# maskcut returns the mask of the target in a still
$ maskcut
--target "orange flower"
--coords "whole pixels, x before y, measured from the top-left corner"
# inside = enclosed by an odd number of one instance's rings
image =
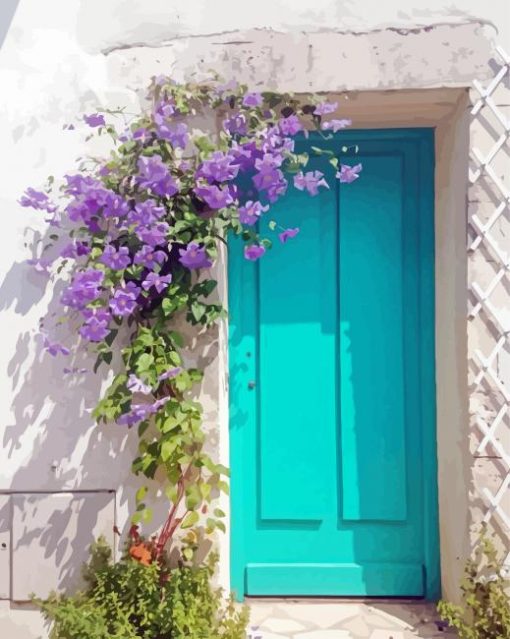
[[[130,556],[137,561],[143,565],[148,566],[152,563],[152,558],[151,553],[146,547],[142,541],[130,547],[129,552]]]

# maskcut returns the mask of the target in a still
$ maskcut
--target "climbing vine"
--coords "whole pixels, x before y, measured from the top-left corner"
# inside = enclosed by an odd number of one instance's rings
[[[61,297],[62,322],[72,323],[81,337],[77,348],[95,349],[98,365],[114,367],[114,351],[119,343],[123,367],[116,373],[93,413],[96,420],[139,430],[139,454],[133,462],[133,472],[149,479],[163,479],[169,512],[150,551],[157,560],[179,529],[193,528],[203,516],[206,532],[224,528],[222,512],[212,503],[219,490],[228,492],[228,469],[216,463],[205,451],[202,406],[193,398],[192,388],[202,379],[203,371],[186,365],[183,356],[190,345],[180,327],[184,323],[210,329],[226,312],[211,296],[217,284],[212,274],[220,243],[233,233],[245,242],[244,257],[252,262],[261,259],[274,241],[283,244],[299,234],[299,228],[280,228],[271,217],[271,206],[292,187],[313,195],[330,186],[320,171],[305,171],[309,156],[295,152],[294,139],[314,128],[327,138],[351,123],[346,119],[336,119],[337,104],[317,99],[303,105],[293,94],[253,93],[237,83],[177,84],[165,77],[157,77],[150,84],[147,110],[129,120],[123,110],[86,115],[84,119],[97,135],[110,135],[114,147],[108,158],[87,158],[57,186],[51,178],[44,190],[28,189],[19,203],[43,212],[54,229],[48,251],[32,262],[39,269],[68,273],[69,281]],[[220,114],[223,126],[215,137],[192,127],[197,116],[213,112]],[[328,152],[338,180],[347,183],[357,179],[362,166],[339,165],[336,154]],[[57,326],[44,328],[45,347],[53,355],[69,355],[71,350],[55,338]],[[148,487],[139,488],[133,523],[147,522],[152,514],[145,504]]]

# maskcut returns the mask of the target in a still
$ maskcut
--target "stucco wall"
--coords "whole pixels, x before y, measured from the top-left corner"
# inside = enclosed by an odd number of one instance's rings
[[[0,398],[0,491],[33,491],[94,490],[117,489],[117,523],[122,529],[128,515],[128,504],[136,487],[128,471],[133,452],[133,437],[116,428],[95,429],[89,415],[101,386],[101,377],[92,374],[62,375],[62,362],[43,356],[36,335],[40,318],[54,308],[52,286],[23,262],[32,255],[30,245],[45,229],[40,217],[19,207],[17,200],[27,185],[40,185],[48,174],[62,175],[87,148],[84,127],[78,123],[74,131],[64,130],[63,125],[96,108],[126,106],[128,111],[137,111],[150,75],[169,72],[177,79],[206,76],[212,67],[227,78],[233,76],[254,86],[303,92],[340,92],[345,100],[345,112],[356,124],[357,92],[469,86],[474,78],[491,78],[495,40],[510,49],[510,10],[505,0],[481,3],[477,0],[421,3],[399,1],[372,3],[324,1],[288,0],[259,1],[252,6],[232,0],[173,2],[158,0],[47,0],[23,0],[3,3],[0,12],[13,18],[0,50],[0,77],[3,99],[0,108],[2,233],[0,237]],[[203,389],[209,427],[220,433],[213,442],[224,461],[228,458],[225,359],[212,356],[225,345],[224,326],[210,352],[214,361]],[[31,632],[7,626],[6,637],[31,637]],[[466,332],[461,301],[456,316],[459,331]],[[8,621],[0,607],[0,629],[18,621]],[[384,117],[386,122],[399,123],[393,108]],[[228,582],[228,561],[222,562],[222,583]],[[17,617],[21,626],[29,622],[26,613]],[[74,367],[90,367],[90,362],[75,362]],[[466,256],[457,248],[459,261]],[[455,123],[467,114],[466,107]]]

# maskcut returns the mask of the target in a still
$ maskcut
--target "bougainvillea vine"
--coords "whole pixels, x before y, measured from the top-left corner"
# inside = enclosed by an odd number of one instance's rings
[[[306,171],[307,155],[295,153],[295,137],[315,128],[327,137],[351,124],[350,120],[333,118],[339,108],[335,102],[313,100],[304,105],[292,95],[248,92],[245,86],[212,82],[206,85],[179,84],[160,76],[149,86],[148,108],[119,131],[109,120],[125,115],[121,112],[92,113],[83,119],[98,135],[110,134],[114,145],[109,157],[81,164],[76,172],[66,175],[58,189],[51,180],[45,191],[28,188],[19,204],[43,212],[54,230],[52,248],[54,259],[43,256],[33,262],[38,271],[69,272],[70,280],[60,299],[64,314],[75,323],[81,339],[79,346],[97,351],[97,364],[111,366],[117,339],[121,336],[122,370],[118,371],[93,413],[98,422],[115,422],[121,427],[138,427],[139,454],[133,463],[134,473],[163,480],[170,509],[152,549],[156,559],[179,528],[191,528],[203,520],[206,532],[224,528],[221,511],[211,503],[220,490],[228,491],[227,469],[213,461],[205,451],[201,404],[192,397],[192,388],[203,377],[203,371],[185,366],[183,357],[187,344],[178,322],[211,327],[225,314],[220,303],[208,301],[216,286],[211,270],[218,257],[218,244],[233,232],[245,241],[244,256],[249,261],[261,260],[272,245],[271,231],[283,245],[297,236],[299,228],[277,229],[274,222],[263,227],[274,203],[292,187],[314,196],[330,186],[321,171]],[[196,114],[222,113],[222,128],[215,137],[191,127]],[[340,165],[334,156],[330,158],[340,182],[349,183],[358,178],[362,165]],[[147,485],[139,489],[134,522],[148,521],[152,513],[145,505]],[[43,343],[52,356],[69,356],[70,349],[46,334]]]

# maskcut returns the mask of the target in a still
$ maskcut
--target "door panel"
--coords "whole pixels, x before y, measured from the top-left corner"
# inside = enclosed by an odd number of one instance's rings
[[[437,515],[434,456],[424,459],[422,451],[434,449],[434,412],[423,408],[434,404],[433,377],[433,136],[431,130],[388,130],[384,131],[351,131],[328,140],[298,141],[300,152],[315,144],[332,149],[347,163],[363,162],[360,180],[341,186],[331,175],[332,169],[323,156],[312,158],[307,169],[325,172],[332,187],[313,198],[291,188],[268,215],[284,227],[300,227],[300,233],[284,246],[276,245],[257,264],[243,260],[241,242],[232,241],[229,250],[231,464],[232,472],[232,585],[241,599],[243,595],[312,595],[433,596],[437,595]],[[360,148],[356,155],[339,151],[355,142]]]

